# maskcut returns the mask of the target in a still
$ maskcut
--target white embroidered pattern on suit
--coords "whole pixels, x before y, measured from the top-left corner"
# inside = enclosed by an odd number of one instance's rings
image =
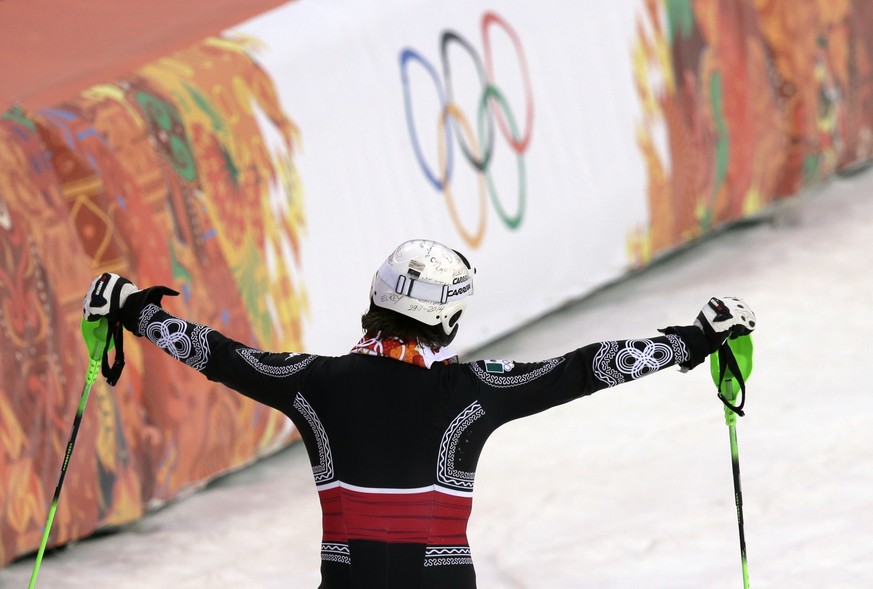
[[[213,329],[198,324],[188,323],[178,318],[171,316],[163,321],[149,323],[150,318],[161,309],[155,305],[148,305],[140,315],[140,331],[158,347],[164,350],[173,357],[184,362],[198,371],[202,370],[208,362],[210,351],[207,336]],[[186,329],[191,326],[190,334]]]
[[[449,424],[442,437],[439,450],[437,469],[437,479],[439,483],[455,488],[472,491],[474,483],[475,473],[457,470],[455,466],[456,452],[459,441],[465,430],[474,422],[484,416],[484,410],[478,402],[474,402],[466,408]]]
[[[349,544],[343,543],[322,543],[321,554],[321,560],[326,561],[335,562],[343,564],[351,564]]]
[[[519,386],[523,385],[539,378],[550,372],[564,361],[564,358],[558,357],[541,362],[537,368],[529,371],[522,371],[515,374],[511,371],[503,373],[490,373],[482,366],[486,363],[481,361],[469,365],[476,376],[481,380],[493,387],[504,388]],[[514,364],[512,368],[518,368]]]
[[[436,547],[430,547],[426,548],[424,566],[428,567],[433,566],[456,565],[473,565],[470,547],[458,546],[446,546],[444,547],[438,546]]]
[[[626,382],[627,378],[636,379],[656,371],[673,362],[674,356],[673,347],[646,339],[622,341],[623,347],[616,341],[603,342],[594,357],[593,368],[596,377],[611,387]]]
[[[314,360],[317,356],[304,354],[294,353],[287,354],[285,359],[289,364],[277,365],[262,363],[258,355],[266,353],[260,350],[252,348],[240,348],[235,351],[250,365],[259,372],[268,376],[280,378],[292,375],[302,370]]]
[[[311,428],[316,445],[319,458],[318,464],[312,467],[313,476],[317,485],[328,481],[334,478],[334,470],[331,449],[326,430],[323,426],[317,414],[311,406],[299,392],[295,397],[293,406],[303,417]]]

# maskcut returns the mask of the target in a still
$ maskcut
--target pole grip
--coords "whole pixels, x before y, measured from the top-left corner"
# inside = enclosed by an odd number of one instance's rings
[[[745,401],[745,394],[741,403],[737,406],[737,398],[741,390],[745,393],[745,385],[752,371],[752,365],[753,345],[751,335],[746,335],[729,338],[717,352],[710,355],[710,363],[711,375],[718,392],[719,397],[725,405],[726,415],[729,411],[735,414],[743,415],[742,407]],[[735,419],[728,422],[728,426],[735,423]],[[740,374],[734,374],[735,370]]]

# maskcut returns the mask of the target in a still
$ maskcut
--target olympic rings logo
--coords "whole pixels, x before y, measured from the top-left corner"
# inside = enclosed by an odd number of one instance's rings
[[[464,37],[451,30],[446,30],[441,34],[440,47],[443,80],[433,65],[414,49],[406,48],[400,53],[400,69],[403,88],[406,120],[416,158],[423,173],[435,190],[444,194],[450,218],[460,234],[471,247],[478,247],[484,236],[486,222],[488,197],[501,220],[509,229],[516,230],[524,217],[526,201],[526,177],[524,155],[530,143],[534,117],[533,93],[525,56],[521,42],[515,30],[501,17],[493,12],[485,12],[481,21],[481,29],[484,60]],[[433,81],[441,107],[437,120],[437,171],[429,165],[421,147],[413,113],[413,101],[408,69],[414,63],[420,65]],[[523,86],[526,105],[523,131],[519,129],[515,115],[504,92],[495,82],[492,46],[490,32],[492,27],[498,27],[505,32],[514,47]],[[448,52],[452,43],[460,46],[472,60],[482,86],[476,117],[477,126],[475,134],[469,118],[455,102],[451,65]],[[451,187],[454,159],[455,139],[464,158],[477,174],[479,191],[478,221],[474,230],[468,230],[460,220]],[[495,147],[495,125],[516,157],[518,178],[517,206],[514,214],[507,213],[497,193],[490,169]]]

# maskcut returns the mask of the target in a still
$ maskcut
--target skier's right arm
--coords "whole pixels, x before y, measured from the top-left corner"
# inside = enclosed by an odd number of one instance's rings
[[[177,292],[165,287],[155,287],[139,290],[129,280],[109,273],[108,278],[98,277],[92,284],[85,298],[83,307],[87,320],[96,320],[105,317],[122,322],[125,328],[137,336],[144,337],[171,356],[202,373],[210,380],[221,383],[257,401],[287,413],[292,399],[287,393],[290,387],[299,387],[301,378],[305,378],[306,368],[317,357],[305,354],[266,352],[246,346],[225,336],[212,328],[185,320],[163,310],[160,306],[161,299],[167,295],[176,296]],[[113,289],[122,289],[118,294]]]

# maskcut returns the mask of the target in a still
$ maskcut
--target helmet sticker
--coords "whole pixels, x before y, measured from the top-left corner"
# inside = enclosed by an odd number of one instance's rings
[[[414,278],[419,278],[422,272],[425,268],[425,264],[417,260],[410,260],[408,269],[407,274]]]

